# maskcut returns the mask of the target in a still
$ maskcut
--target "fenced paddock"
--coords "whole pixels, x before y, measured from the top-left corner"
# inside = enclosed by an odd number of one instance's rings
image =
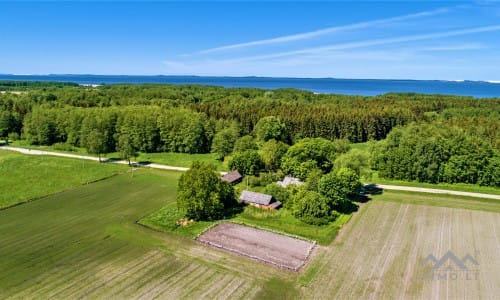
[[[198,237],[197,240],[202,243],[225,250],[286,269],[297,271],[305,264],[314,248],[315,243],[251,227],[230,223],[222,223],[210,229]]]

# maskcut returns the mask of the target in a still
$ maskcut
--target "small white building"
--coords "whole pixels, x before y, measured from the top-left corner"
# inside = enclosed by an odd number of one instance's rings
[[[289,176],[285,176],[285,177],[282,181],[278,181],[277,184],[285,188],[289,185],[292,184],[298,186],[302,185],[303,183],[300,179],[293,177]]]

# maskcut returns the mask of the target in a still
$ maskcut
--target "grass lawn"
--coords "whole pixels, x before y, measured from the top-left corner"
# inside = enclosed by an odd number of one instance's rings
[[[333,222],[327,225],[321,226],[309,225],[293,217],[288,210],[284,209],[273,211],[268,211],[257,208],[251,206],[247,206],[242,213],[235,216],[231,221],[237,223],[245,225],[253,226],[304,238],[317,241],[319,244],[326,245],[330,244],[334,239],[342,226],[349,221],[351,215],[341,215]]]
[[[101,164],[97,162],[47,156],[37,156],[25,155],[14,152],[6,151],[0,151],[0,209],[23,202],[31,199],[40,197],[108,177],[121,172],[128,170],[126,166],[111,164]]]
[[[162,231],[170,232],[190,239],[193,239],[197,237],[203,232],[217,223],[214,221],[199,221],[191,223],[185,226],[178,225],[177,222],[179,219],[183,218],[183,214],[179,211],[177,209],[175,201],[170,203],[159,210],[141,219],[139,223],[151,228]]]
[[[268,299],[272,295],[280,298],[297,299],[299,291],[294,286],[295,274],[199,244],[193,241],[169,234],[157,232],[135,224],[136,221],[166,205],[174,203],[179,172],[140,169],[133,178],[128,174],[123,174],[0,211],[0,299],[71,299],[82,298],[103,299],[170,298],[193,299],[218,299],[223,298],[246,299]],[[283,293],[282,286],[288,286]]]
[[[268,230],[289,235],[316,241],[323,245],[328,245],[336,236],[340,228],[349,221],[351,215],[341,215],[333,222],[324,226],[317,226],[304,223],[292,216],[286,209],[282,209],[274,211],[268,211],[250,206],[246,206],[241,213],[236,214],[224,220],[216,221],[198,221],[185,226],[177,225],[177,221],[184,216],[176,209],[175,202],[164,207],[160,210],[140,220],[140,223],[155,229],[180,235],[187,238],[194,239],[206,230],[221,221],[227,221]]]
[[[137,159],[139,161],[147,161],[162,164],[183,167],[190,167],[193,161],[200,161],[208,163],[215,165],[218,171],[227,171],[227,167],[219,160],[217,159],[217,155],[212,153],[204,154],[196,154],[174,153],[140,153]]]

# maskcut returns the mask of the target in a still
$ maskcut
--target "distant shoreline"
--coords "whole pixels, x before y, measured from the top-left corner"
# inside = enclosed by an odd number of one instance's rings
[[[229,77],[207,76],[179,76],[157,75],[152,76],[142,75],[80,75],[76,74],[62,75],[20,75],[0,74],[0,81],[37,81],[70,82],[89,87],[97,87],[101,85],[118,84],[139,84],[206,85],[230,88],[255,88],[267,90],[284,89],[290,88],[307,91],[317,94],[335,94],[369,96],[375,96],[390,93],[408,93],[454,95],[459,96],[468,96],[476,98],[500,98],[500,80],[479,81],[459,80],[424,80],[402,79],[346,79],[324,78],[295,78],[273,77]]]

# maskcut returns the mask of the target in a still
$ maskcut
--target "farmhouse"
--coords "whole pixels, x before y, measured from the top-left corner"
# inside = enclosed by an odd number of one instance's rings
[[[234,184],[241,182],[242,178],[242,175],[237,171],[233,171],[221,176],[221,180],[229,183]]]
[[[277,184],[285,188],[289,185],[291,184],[299,186],[300,185],[304,183],[299,179],[294,177],[289,176],[285,176],[285,177],[282,181],[278,181]]]
[[[271,195],[254,192],[246,190],[244,190],[240,196],[240,201],[257,207],[263,209],[270,210],[274,210],[280,207],[282,203],[279,201],[275,201],[275,199]]]

